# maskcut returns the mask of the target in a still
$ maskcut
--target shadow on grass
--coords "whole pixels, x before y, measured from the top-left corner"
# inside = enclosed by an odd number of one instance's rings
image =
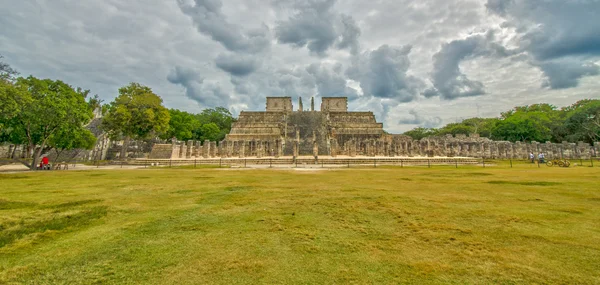
[[[28,179],[34,176],[22,175],[13,175],[7,174],[9,175],[0,175],[0,181],[3,180],[11,180],[24,179]]]
[[[93,221],[101,218],[107,215],[107,206],[98,206],[72,214],[53,214],[50,219],[35,221],[36,222],[26,223],[22,222],[16,226],[0,231],[0,249],[28,235],[38,233],[44,233],[48,231],[61,231],[76,230],[86,226]]]
[[[13,201],[2,199],[0,199],[0,210],[18,209],[32,207],[36,206],[38,204],[27,202]]]
[[[539,181],[489,181],[486,183],[493,184],[498,184],[503,185],[501,184],[512,185],[535,186],[549,186],[560,185],[562,184],[557,182]]]
[[[88,200],[83,200],[68,202],[55,205],[48,206],[47,208],[55,209],[59,209],[70,208],[79,206],[84,205],[98,203],[102,202],[104,200],[98,199],[90,199]]]

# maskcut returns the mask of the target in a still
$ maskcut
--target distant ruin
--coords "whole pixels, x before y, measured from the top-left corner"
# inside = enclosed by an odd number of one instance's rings
[[[345,97],[323,97],[320,111],[315,110],[313,97],[309,109],[305,111],[299,98],[299,109],[294,110],[291,97],[266,97],[266,110],[258,112],[242,111],[237,121],[232,126],[231,132],[220,143],[207,141],[202,144],[200,141],[175,142],[171,144],[156,144],[149,156],[150,159],[222,158],[267,157],[312,157],[316,159],[320,156],[336,157],[340,156],[351,157],[468,157],[527,159],[530,152],[537,153],[544,152],[547,158],[587,158],[597,155],[600,151],[600,146],[597,142],[592,146],[586,143],[533,143],[494,141],[474,135],[468,137],[463,135],[425,138],[420,140],[414,140],[409,136],[386,133],[383,129],[383,124],[377,122],[373,112],[349,112],[347,104],[349,100]]]

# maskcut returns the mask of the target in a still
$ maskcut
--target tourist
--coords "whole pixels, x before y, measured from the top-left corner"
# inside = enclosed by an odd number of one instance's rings
[[[49,170],[50,168],[49,164],[49,160],[48,157],[44,156],[42,159],[42,170]]]
[[[543,153],[539,153],[538,155],[538,159],[539,163],[544,163],[544,159],[545,157]]]
[[[529,158],[530,159],[532,164],[535,162],[535,157],[532,151],[531,153],[530,151]]]

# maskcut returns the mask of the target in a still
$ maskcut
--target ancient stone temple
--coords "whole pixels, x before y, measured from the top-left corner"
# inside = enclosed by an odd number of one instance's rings
[[[236,157],[251,156],[259,157],[264,156],[310,156],[348,154],[364,154],[379,141],[385,136],[382,123],[377,123],[373,112],[348,112],[347,97],[323,97],[320,111],[314,110],[314,99],[311,98],[311,106],[310,110],[304,110],[301,99],[299,101],[299,108],[294,110],[291,97],[267,97],[266,111],[258,112],[241,112],[237,122],[233,124],[231,132],[226,137],[223,143],[228,155]]]

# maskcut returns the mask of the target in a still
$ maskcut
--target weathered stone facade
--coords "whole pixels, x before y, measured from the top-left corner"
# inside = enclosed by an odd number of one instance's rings
[[[530,143],[494,141],[476,136],[460,136],[430,137],[417,141],[405,135],[394,135],[385,133],[382,124],[377,122],[372,112],[347,112],[347,97],[322,98],[321,111],[315,111],[313,99],[310,110],[293,111],[292,97],[267,97],[266,112],[242,112],[225,139],[218,143],[205,141],[202,145],[198,142],[192,141],[169,145],[155,145],[149,158],[197,158],[270,157],[329,156],[334,157],[341,156],[354,157],[358,156],[381,157],[471,157],[527,159],[530,152],[537,154],[544,151],[547,158],[563,157],[568,158],[588,158],[600,154],[600,146],[597,142],[594,146],[584,143]],[[167,157],[170,152],[172,157]]]

